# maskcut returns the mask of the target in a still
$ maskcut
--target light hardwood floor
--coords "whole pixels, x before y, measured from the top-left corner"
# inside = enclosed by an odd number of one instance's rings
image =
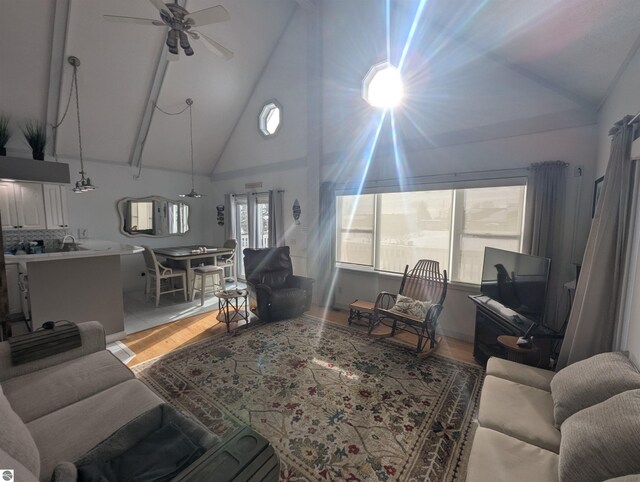
[[[127,365],[132,366],[165,354],[180,347],[217,334],[223,334],[226,330],[226,324],[217,321],[216,316],[218,312],[216,311],[190,317],[130,335],[122,342],[137,354]],[[443,337],[437,349],[437,354],[461,361],[476,364],[472,354],[473,348],[472,344],[451,338]],[[339,324],[348,325],[348,311],[340,310],[325,310],[321,307],[313,306],[309,312],[310,315],[326,319]],[[398,333],[392,340],[398,343],[405,344],[411,347],[415,346],[415,335],[408,333]]]

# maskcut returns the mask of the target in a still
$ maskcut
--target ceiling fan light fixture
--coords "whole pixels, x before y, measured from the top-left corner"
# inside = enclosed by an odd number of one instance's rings
[[[221,5],[206,8],[194,12],[190,12],[176,1],[172,3],[165,3],[165,0],[149,0],[158,10],[160,20],[154,19],[112,15],[103,15],[104,20],[130,23],[163,27],[168,27],[165,41],[170,55],[167,60],[176,60],[179,53],[178,44],[187,57],[194,55],[194,51],[188,40],[188,35],[198,41],[206,48],[215,54],[227,60],[233,57],[233,53],[215,41],[202,34],[198,35],[194,33],[193,28],[199,28],[203,26],[228,21],[230,17],[228,11]]]

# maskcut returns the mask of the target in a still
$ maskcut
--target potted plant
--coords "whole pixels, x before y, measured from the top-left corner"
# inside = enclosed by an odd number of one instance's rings
[[[5,115],[0,115],[0,156],[6,156],[6,150],[5,146],[11,136],[11,132],[9,128],[9,117]]]
[[[33,121],[27,121],[24,127],[21,129],[26,140],[32,151],[34,160],[44,160],[44,151],[46,143],[46,127],[44,123]]]

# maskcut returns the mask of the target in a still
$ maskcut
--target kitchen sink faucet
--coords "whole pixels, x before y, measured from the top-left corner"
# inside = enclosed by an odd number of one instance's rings
[[[73,235],[65,235],[62,240],[61,242],[60,249],[64,249],[65,245],[65,243],[67,240],[67,238],[70,238],[72,241],[74,246],[76,243],[76,241]]]

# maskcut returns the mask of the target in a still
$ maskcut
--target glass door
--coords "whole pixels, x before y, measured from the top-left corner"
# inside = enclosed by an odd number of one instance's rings
[[[253,193],[247,194],[235,195],[234,199],[235,219],[236,224],[235,229],[238,240],[237,257],[236,255],[238,278],[245,279],[244,265],[242,253],[245,248],[252,248],[257,249],[269,247],[269,193]]]
[[[247,195],[235,195],[235,218],[236,226],[235,228],[238,244],[236,253],[237,269],[238,278],[245,279],[244,266],[242,255],[244,249],[250,247],[248,201]]]
[[[255,237],[256,241],[256,248],[264,248],[269,247],[269,197],[268,193],[262,193],[256,195],[256,227],[257,232]]]

